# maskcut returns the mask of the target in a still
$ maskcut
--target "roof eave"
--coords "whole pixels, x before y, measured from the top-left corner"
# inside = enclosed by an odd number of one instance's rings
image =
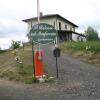
[[[76,27],[79,27],[77,25],[71,22],[65,18],[58,14],[54,14],[50,15],[46,15],[39,18],[42,18],[40,19],[48,17],[54,17],[52,16],[58,17],[66,21]],[[23,22],[27,22],[38,18],[36,17],[33,18],[22,20]]]

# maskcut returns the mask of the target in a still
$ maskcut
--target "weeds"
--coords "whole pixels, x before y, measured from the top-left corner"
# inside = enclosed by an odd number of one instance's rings
[[[62,44],[61,45],[62,48],[70,49],[78,51],[88,51],[96,53],[96,52],[100,52],[100,41],[94,41],[90,42],[65,42]]]
[[[61,44],[60,45],[60,49],[61,47],[62,51],[66,53],[66,52],[72,55],[74,55],[74,56],[82,59],[86,62],[98,65],[99,67],[100,65],[100,41],[93,41],[89,42],[65,42]]]

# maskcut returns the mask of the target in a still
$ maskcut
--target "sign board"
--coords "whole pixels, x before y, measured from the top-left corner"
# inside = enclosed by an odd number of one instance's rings
[[[54,53],[54,57],[60,57],[61,53],[61,52],[60,48],[55,48],[53,52]]]
[[[57,32],[53,26],[45,23],[42,23],[34,25],[30,31],[30,35],[33,41],[37,43],[46,44],[54,41],[57,35]]]

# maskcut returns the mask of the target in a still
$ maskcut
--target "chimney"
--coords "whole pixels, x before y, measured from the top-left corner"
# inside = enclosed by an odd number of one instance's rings
[[[40,12],[40,17],[42,17],[43,16],[43,12]]]

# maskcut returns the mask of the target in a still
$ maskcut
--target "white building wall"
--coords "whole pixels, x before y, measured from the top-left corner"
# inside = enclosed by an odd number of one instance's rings
[[[83,41],[86,42],[86,40],[87,42],[86,37],[83,37]]]
[[[40,23],[46,23],[51,25],[54,26],[54,22],[56,21],[56,18],[46,18],[44,19],[40,19]],[[33,21],[29,21],[28,24],[28,32],[31,30],[32,26],[38,23],[37,20],[31,20]],[[56,27],[56,22],[55,24],[55,29]]]
[[[73,41],[77,41],[77,39],[78,35],[73,33],[72,34],[72,39]]]
[[[75,41],[82,41],[86,42],[86,37],[84,37],[78,34],[72,33],[72,40]]]
[[[50,18],[40,19],[40,23],[46,23],[51,25],[55,27],[56,30],[59,30],[59,22],[61,22],[61,30],[74,31],[75,31],[75,27],[72,25],[68,23],[67,23],[61,19],[60,18],[52,17],[54,18]],[[78,34],[72,33],[72,40],[75,41],[83,41],[81,40],[86,41],[86,38]],[[28,34],[31,29],[33,25],[37,24],[37,20],[31,20],[33,21],[29,21],[27,22],[28,28]],[[65,29],[65,25],[67,25],[67,29]]]
[[[67,30],[71,31],[72,28],[72,31],[75,31],[75,27],[72,25],[68,23],[67,23],[61,19],[59,18],[55,18],[57,17],[53,18],[50,18],[40,19],[40,23],[46,23],[51,25],[54,26],[56,30],[59,30],[59,22],[61,22],[61,30]],[[32,26],[35,24],[37,24],[37,20],[33,20],[26,23],[28,23],[28,33],[30,31]],[[65,29],[65,25],[67,25],[67,29]],[[55,26],[54,25],[55,23]]]
[[[59,22],[61,22],[61,30],[62,30],[75,31],[75,27],[72,25],[68,23],[67,23],[63,20],[59,18],[57,18],[57,27],[58,29],[56,30],[59,30]],[[65,25],[67,25],[67,29],[66,30]]]

